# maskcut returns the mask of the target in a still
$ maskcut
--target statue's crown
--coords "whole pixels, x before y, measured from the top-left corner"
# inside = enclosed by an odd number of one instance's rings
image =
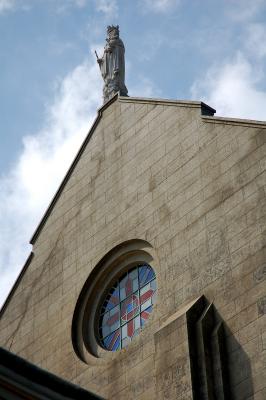
[[[119,33],[119,25],[113,26],[115,25],[111,25],[107,26],[107,32],[108,34],[112,31],[114,30],[117,31],[118,35]]]

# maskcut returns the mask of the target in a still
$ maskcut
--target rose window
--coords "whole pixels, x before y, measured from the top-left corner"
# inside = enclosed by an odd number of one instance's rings
[[[155,274],[151,266],[145,263],[137,266],[130,270],[119,279],[115,283],[109,290],[100,310],[100,316],[98,326],[99,340],[102,347],[111,351],[115,351],[127,346],[135,336],[139,334],[149,317],[156,299],[156,279]]]

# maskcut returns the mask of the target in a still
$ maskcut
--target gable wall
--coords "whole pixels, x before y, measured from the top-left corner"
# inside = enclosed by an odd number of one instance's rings
[[[233,374],[235,398],[240,399],[247,387],[257,393],[257,400],[263,395],[265,381],[259,360],[265,345],[265,271],[264,263],[265,195],[265,131],[264,127],[216,121],[200,117],[200,108],[117,100],[106,109],[95,131],[33,247],[34,257],[13,296],[0,322],[0,341],[5,347],[50,371],[108,398],[165,398],[166,394],[170,399],[191,393],[190,377],[187,370],[183,371],[181,388],[174,373],[163,379],[164,385],[159,384],[164,367],[156,364],[154,334],[161,324],[187,301],[203,294],[214,303],[227,326],[233,360],[239,372],[243,350],[252,368],[253,382],[248,382],[249,376]],[[71,327],[73,312],[82,286],[95,265],[108,251],[121,242],[135,238],[147,240],[155,249],[157,260],[155,267],[158,284],[158,301],[151,320],[140,336],[125,350],[109,355],[106,361],[89,366],[81,362],[74,353],[71,341]],[[185,353],[186,333],[180,340],[180,350],[171,348],[166,339],[164,352]]]

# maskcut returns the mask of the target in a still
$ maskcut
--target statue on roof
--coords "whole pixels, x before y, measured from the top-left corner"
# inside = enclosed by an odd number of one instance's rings
[[[99,58],[96,52],[97,61],[99,65],[100,69],[104,82],[103,95],[104,99],[104,103],[108,101],[112,96],[118,92],[122,96],[127,96],[128,91],[125,85],[125,61],[124,56],[125,50],[124,45],[122,41],[119,37],[119,26],[113,26],[107,26],[107,33],[106,44],[104,48],[104,53],[102,58]]]

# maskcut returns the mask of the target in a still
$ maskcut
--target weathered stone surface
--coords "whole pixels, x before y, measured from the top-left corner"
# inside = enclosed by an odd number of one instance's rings
[[[263,315],[266,314],[266,296],[263,297],[259,299],[257,305],[258,303],[258,313],[259,315]]]
[[[44,368],[107,398],[125,399],[191,398],[191,388],[184,328],[173,323],[173,331],[166,329],[156,348],[155,337],[167,319],[189,301],[204,294],[209,302],[213,301],[226,327],[234,399],[261,399],[265,391],[265,377],[262,372],[263,358],[265,351],[265,223],[266,219],[265,172],[265,146],[266,124],[249,121],[224,119],[201,115],[201,104],[194,102],[176,102],[126,98],[117,98],[104,108],[72,171],[33,239],[33,256],[1,315],[0,326],[0,344]],[[77,299],[86,280],[100,259],[110,250],[121,242],[136,238],[150,242],[156,254],[155,270],[158,283],[158,300],[151,319],[143,331],[125,351],[105,354],[91,365],[83,364],[74,352],[71,339],[72,319]],[[165,354],[165,359],[160,367],[159,354]],[[161,397],[157,397],[156,383]]]

